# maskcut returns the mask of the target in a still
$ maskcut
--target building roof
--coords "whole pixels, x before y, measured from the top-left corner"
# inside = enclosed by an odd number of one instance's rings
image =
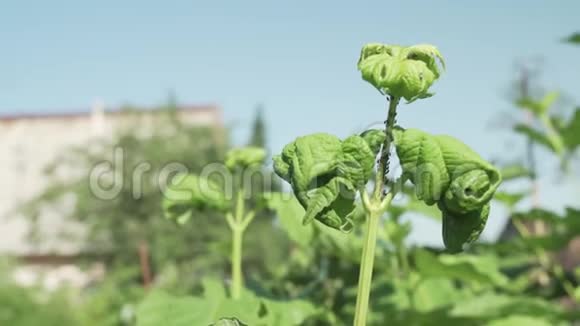
[[[46,112],[32,112],[0,114],[0,123],[8,123],[21,120],[35,120],[62,119],[64,120],[69,119],[88,118],[94,113],[94,109],[80,109],[78,110],[54,110]],[[177,107],[177,110],[181,112],[202,113],[212,113],[221,118],[221,108],[214,104],[209,104],[205,105],[181,105]],[[126,113],[136,109],[140,112],[151,112],[160,111],[160,109],[156,107],[140,107],[124,106],[105,110],[104,114],[113,115]]]

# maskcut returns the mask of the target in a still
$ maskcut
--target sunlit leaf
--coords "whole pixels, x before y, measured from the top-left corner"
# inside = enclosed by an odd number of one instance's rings
[[[297,300],[293,301],[280,301],[268,300],[264,302],[268,317],[268,321],[267,325],[273,325],[288,326],[301,325],[309,318],[317,313],[319,309],[309,302]]]
[[[490,326],[523,326],[521,325],[530,326],[553,326],[554,324],[547,320],[522,315],[520,316],[512,316],[502,319],[498,319],[491,322],[486,325]]]
[[[222,285],[218,282],[209,280],[205,280],[203,285],[207,286],[202,297],[174,297],[161,292],[152,292],[139,307],[137,313],[137,326],[159,326],[157,325],[173,326],[210,325],[222,319],[237,319],[245,324],[252,325],[261,325],[262,319],[259,315],[261,307],[261,302],[252,294],[248,292],[244,292],[241,300],[233,300],[225,296],[225,292]]]
[[[476,296],[468,300],[458,303],[452,311],[452,315],[458,316],[473,317],[491,319],[497,319],[512,316],[522,316],[535,317],[536,319],[557,320],[563,318],[563,310],[559,307],[541,299],[530,297],[505,295],[490,293]]]
[[[204,293],[202,297],[174,297],[161,292],[153,292],[139,305],[137,313],[137,326],[189,326],[198,325],[241,326],[245,325],[262,326],[278,325],[283,326],[289,326],[300,325],[308,318],[317,313],[318,309],[308,302],[299,300],[285,301],[276,301],[266,298],[260,298],[248,290],[243,290],[240,300],[234,300],[229,298],[222,283],[212,279],[205,279],[203,283]]]
[[[413,306],[419,311],[427,312],[442,308],[451,305],[464,296],[456,288],[452,279],[448,278],[428,278],[421,281],[415,288],[413,298],[414,302]]]
[[[476,256],[463,254],[461,255],[443,255],[437,256],[424,250],[418,250],[415,255],[415,260],[419,273],[425,277],[444,278],[455,279],[470,282],[475,282],[482,285],[507,286],[509,280],[499,270],[498,262],[496,258],[491,256]]]
[[[578,302],[580,302],[580,286],[576,288],[574,292],[574,299]]]
[[[137,311],[137,326],[158,326],[160,325],[175,326],[209,325],[214,322],[213,317],[208,313],[212,307],[210,303],[200,298],[176,298],[161,292],[152,292],[139,307]]]

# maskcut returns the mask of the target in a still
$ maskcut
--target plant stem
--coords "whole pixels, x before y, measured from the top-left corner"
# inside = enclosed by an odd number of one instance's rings
[[[242,264],[242,253],[243,235],[243,231],[239,228],[233,230],[233,236],[232,259],[232,280],[231,289],[232,299],[236,300],[240,299],[243,285]]]
[[[357,297],[354,325],[357,326],[366,326],[367,317],[369,305],[375,254],[377,235],[380,219],[385,212],[392,199],[392,193],[389,193],[381,204],[371,203],[371,205],[368,209],[368,218],[363,247],[360,270]]]
[[[394,194],[392,192],[386,193],[384,189],[387,182],[387,176],[389,171],[390,149],[392,141],[392,130],[394,126],[396,118],[396,108],[399,102],[399,98],[391,97],[389,104],[388,118],[385,122],[385,130],[386,136],[377,167],[377,172],[372,199],[369,199],[366,191],[362,190],[363,202],[367,217],[367,226],[364,239],[359,278],[354,324],[356,326],[366,326],[367,317],[369,308],[370,296],[376,246],[377,235],[380,219],[387,210],[390,204]]]
[[[367,225],[360,269],[357,297],[356,311],[354,323],[355,326],[365,326],[366,324],[367,315],[370,298],[370,292],[372,280],[372,275],[374,264],[374,259],[378,226],[380,217],[375,214],[371,214],[368,218]]]
[[[232,274],[231,295],[234,300],[240,299],[243,286],[242,261],[242,256],[243,234],[245,230],[243,226],[244,212],[244,191],[240,189],[237,195],[237,201],[235,209],[234,222],[231,226],[232,230],[232,250],[231,265],[232,269],[231,274]]]
[[[377,167],[377,171],[373,196],[374,201],[385,197],[386,193],[383,191],[385,186],[387,183],[387,176],[389,172],[390,156],[390,149],[393,139],[392,130],[396,121],[396,109],[400,99],[394,97],[390,97],[387,121],[385,121],[385,130],[386,136]]]

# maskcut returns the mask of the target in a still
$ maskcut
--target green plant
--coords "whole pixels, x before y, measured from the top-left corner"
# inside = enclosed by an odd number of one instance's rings
[[[296,138],[274,160],[275,172],[293,187],[293,193],[264,191],[262,180],[241,180],[241,174],[267,178],[270,174],[263,165],[263,148],[242,148],[223,153],[195,146],[210,135],[170,129],[171,137],[156,134],[150,143],[124,134],[122,144],[131,148],[131,154],[155,162],[185,159],[193,174],[177,174],[163,198],[147,191],[143,199],[135,202],[126,195],[108,205],[82,200],[88,220],[114,236],[116,255],[136,256],[130,244],[147,239],[150,245],[155,278],[146,290],[141,286],[139,270],[132,260],[123,259],[132,271],[126,275],[112,275],[103,283],[82,292],[82,302],[71,316],[74,325],[133,325],[135,312],[137,326],[177,325],[340,326],[355,320],[356,325],[519,325],[523,323],[542,325],[567,325],[580,319],[571,299],[580,293],[580,273],[560,266],[555,253],[580,234],[579,209],[569,208],[557,213],[544,209],[524,209],[530,190],[521,180],[533,177],[537,171],[517,165],[508,165],[500,171],[458,140],[396,125],[397,110],[403,100],[410,102],[431,96],[430,86],[442,75],[437,62],[442,56],[431,46],[398,47],[375,44],[364,47],[359,64],[363,76],[389,100],[385,130],[370,130],[342,139],[329,134],[317,134]],[[559,118],[545,97],[518,99],[517,104],[534,118],[528,127],[538,134],[531,140],[567,162],[577,145],[577,112]],[[477,239],[485,226],[492,199],[505,204],[512,221],[523,236],[504,241],[469,244]],[[442,224],[445,249],[420,246],[412,241],[413,221],[425,219]],[[387,178],[391,152],[396,153],[404,171],[399,179]],[[264,147],[264,126],[258,114],[250,146]],[[207,178],[200,164],[220,161],[219,168]],[[548,226],[545,234],[536,234],[528,227],[540,222]],[[553,130],[547,129],[535,112],[548,115]],[[19,299],[8,291],[5,299],[11,307]],[[94,216],[98,212],[113,217],[104,223]],[[559,137],[565,149],[560,155],[553,149],[557,147]],[[23,318],[31,318],[26,307],[19,310]],[[43,316],[45,308],[34,304],[33,309]],[[264,250],[255,250],[257,241]]]
[[[231,264],[232,272],[231,295],[233,299],[239,299],[243,288],[242,255],[243,235],[257,213],[252,210],[246,210],[245,205],[246,197],[244,189],[243,171],[249,168],[263,164],[267,154],[263,149],[255,147],[247,147],[240,149],[233,149],[226,154],[225,165],[228,169],[227,173],[232,173],[240,180],[239,186],[236,190],[235,203],[228,198],[225,188],[232,186],[232,179],[226,177],[224,186],[209,178],[202,178],[196,175],[190,175],[184,174],[176,176],[165,193],[162,205],[166,217],[174,220],[181,224],[187,223],[195,211],[214,210],[225,215],[232,237]]]
[[[24,287],[15,283],[13,279],[13,267],[16,263],[10,260],[0,257],[0,325],[31,326],[37,325],[58,326],[74,326],[79,324],[81,315],[70,311],[70,300],[67,291],[63,290],[52,292],[48,292],[39,286],[28,286]]]
[[[219,170],[221,178],[212,178],[189,174],[183,174],[175,176],[172,183],[165,192],[162,206],[166,217],[182,225],[195,220],[194,214],[201,212],[214,211],[225,217],[232,238],[231,257],[231,282],[228,294],[219,281],[207,278],[203,283],[203,295],[195,297],[174,297],[161,292],[153,293],[141,304],[137,313],[138,325],[143,326],[165,323],[169,325],[189,324],[194,325],[293,325],[300,324],[318,311],[309,303],[301,300],[288,300],[281,302],[265,297],[260,297],[245,288],[242,265],[243,257],[243,242],[244,234],[261,206],[256,202],[248,206],[247,199],[250,189],[245,188],[253,184],[247,182],[247,173],[264,163],[267,154],[263,148],[249,146],[249,147],[233,149],[227,152],[224,163],[225,170]],[[234,190],[235,198],[230,198],[228,190]]]
[[[174,297],[161,292],[153,292],[140,305],[137,312],[137,321],[139,326],[149,326],[166,325],[170,326],[187,325],[225,325],[229,322],[249,325],[279,325],[283,326],[300,325],[312,315],[316,313],[316,309],[309,303],[297,300],[280,302],[266,298],[257,296],[250,291],[243,289],[238,299],[234,299],[228,295],[221,282],[206,278],[203,282],[203,294],[195,297]]]
[[[306,225],[316,219],[329,227],[345,231],[352,229],[357,213],[356,193],[360,194],[366,223],[358,286],[354,325],[366,326],[378,230],[381,218],[388,210],[396,190],[388,178],[391,144],[395,146],[402,163],[404,178],[410,180],[415,185],[417,197],[429,205],[437,204],[443,215],[444,223],[443,229],[445,244],[453,251],[460,251],[463,245],[476,240],[483,229],[489,212],[489,202],[502,179],[499,171],[458,140],[448,136],[432,136],[418,130],[395,128],[397,106],[402,98],[410,102],[431,96],[429,89],[440,76],[438,61],[443,65],[443,58],[437,49],[429,44],[406,47],[377,44],[369,44],[363,47],[358,64],[362,77],[388,98],[389,106],[384,131],[373,130],[341,140],[331,135],[317,134],[301,137],[285,147],[281,155],[274,157],[274,168],[277,174],[290,183],[299,202],[306,210],[303,221]],[[375,168],[374,159],[380,151],[373,191],[370,195],[365,188]]]
[[[572,176],[571,170],[580,141],[580,108],[576,107],[566,112],[557,109],[557,104],[562,103],[560,91],[542,92],[531,86],[535,82],[529,67],[523,66],[517,82],[517,94],[513,104],[523,113],[524,122],[515,124],[512,130],[526,138],[525,158],[521,164],[512,164],[505,169],[504,177],[509,180],[529,182],[529,189],[517,191],[503,189],[495,198],[508,208],[509,221],[502,235],[502,241],[496,245],[495,249],[510,258],[514,253],[507,254],[509,250],[517,251],[521,258],[510,264],[512,270],[517,268],[518,278],[526,281],[527,288],[544,297],[556,297],[577,302],[575,285],[579,280],[573,277],[569,266],[564,266],[566,249],[580,233],[574,219],[577,209],[567,207],[564,214],[541,208],[539,180],[548,175],[546,168],[540,168],[540,163],[547,160],[539,159],[541,154],[552,154],[561,164],[557,172]],[[527,199],[532,199],[532,209],[522,209],[520,204]],[[573,35],[568,40],[573,43]],[[539,152],[540,146],[545,150]]]

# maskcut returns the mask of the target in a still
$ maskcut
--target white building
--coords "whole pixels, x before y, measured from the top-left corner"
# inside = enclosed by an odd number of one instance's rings
[[[27,220],[18,216],[17,207],[42,192],[48,181],[44,175],[45,167],[56,160],[59,154],[74,146],[89,144],[96,138],[107,138],[117,129],[122,127],[127,114],[120,110],[105,111],[103,105],[96,104],[93,109],[78,113],[31,115],[0,116],[0,255],[5,255],[31,259],[38,262],[49,257],[56,259],[76,254],[75,245],[63,240],[56,235],[40,248],[36,248],[27,240],[28,226]],[[181,121],[194,125],[214,126],[218,127],[222,126],[221,111],[217,106],[196,106],[180,107],[177,112]],[[62,222],[57,214],[48,214],[40,218],[44,230],[55,230],[57,225]],[[148,113],[143,115],[144,124],[155,122],[155,111],[144,111]],[[75,173],[70,170],[63,173]]]

